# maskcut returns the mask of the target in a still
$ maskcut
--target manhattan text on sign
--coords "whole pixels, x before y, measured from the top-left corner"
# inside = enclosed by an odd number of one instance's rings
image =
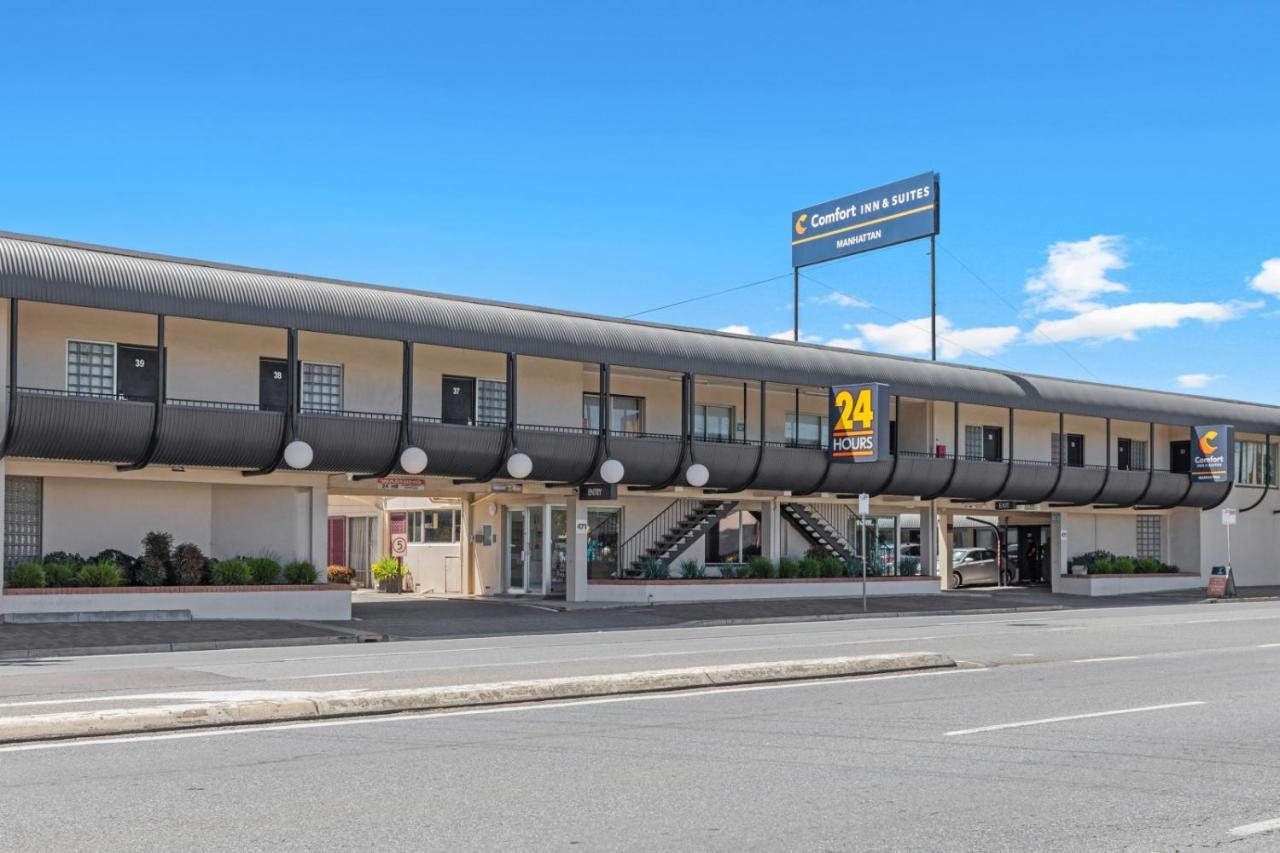
[[[833,462],[876,462],[888,455],[888,426],[890,417],[888,385],[882,383],[865,383],[853,385],[832,386],[830,393],[829,433],[829,456]]]

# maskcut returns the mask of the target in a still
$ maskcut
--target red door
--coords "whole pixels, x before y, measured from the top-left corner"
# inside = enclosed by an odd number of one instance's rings
[[[347,558],[346,553],[346,534],[347,526],[345,517],[338,516],[328,518],[328,564],[345,566]]]

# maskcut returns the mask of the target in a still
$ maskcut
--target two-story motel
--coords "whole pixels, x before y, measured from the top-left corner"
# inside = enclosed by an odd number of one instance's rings
[[[811,551],[869,558],[869,593],[935,593],[961,581],[950,544],[996,543],[1008,553],[1010,580],[1045,583],[1055,590],[1096,595],[1202,586],[1210,567],[1226,560],[1219,506],[1240,508],[1232,546],[1240,584],[1279,583],[1271,445],[1280,428],[1278,407],[1027,375],[309,277],[10,234],[0,235],[0,328],[5,329],[4,569],[55,550],[91,555],[108,547],[136,553],[147,530],[165,530],[217,557],[268,551],[323,566],[346,555],[344,519],[328,505],[369,496],[434,498],[458,509],[392,512],[370,540],[374,557],[385,555],[396,531],[414,546],[460,542],[458,568],[431,587],[464,594],[561,594],[570,600],[649,601],[860,594],[861,579],[733,577],[754,554],[777,559]],[[346,615],[350,595],[321,583],[316,590],[167,588],[84,593],[4,589],[1,611],[178,608],[200,615]],[[892,426],[889,458],[870,464],[833,464],[824,449],[829,385],[864,381],[889,384]],[[1189,427],[1209,423],[1233,423],[1237,433],[1235,483],[1194,483],[1187,472]],[[1069,574],[1072,557],[1097,549],[1162,560],[1181,571],[1094,579]],[[871,495],[871,518],[860,528],[854,516],[859,492]]]

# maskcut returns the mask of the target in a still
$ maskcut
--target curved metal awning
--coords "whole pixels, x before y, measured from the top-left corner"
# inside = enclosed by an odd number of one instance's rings
[[[1231,422],[1242,432],[1280,432],[1280,407],[1066,380],[692,329],[273,272],[0,232],[0,296],[97,308],[423,343],[592,363],[607,363],[659,370],[819,386],[860,381],[885,381],[901,396],[1173,425]]]

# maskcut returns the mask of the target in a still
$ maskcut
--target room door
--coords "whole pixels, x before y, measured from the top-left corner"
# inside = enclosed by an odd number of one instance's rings
[[[444,376],[442,380],[442,397],[441,418],[443,422],[449,424],[474,425],[476,387],[474,378]]]

